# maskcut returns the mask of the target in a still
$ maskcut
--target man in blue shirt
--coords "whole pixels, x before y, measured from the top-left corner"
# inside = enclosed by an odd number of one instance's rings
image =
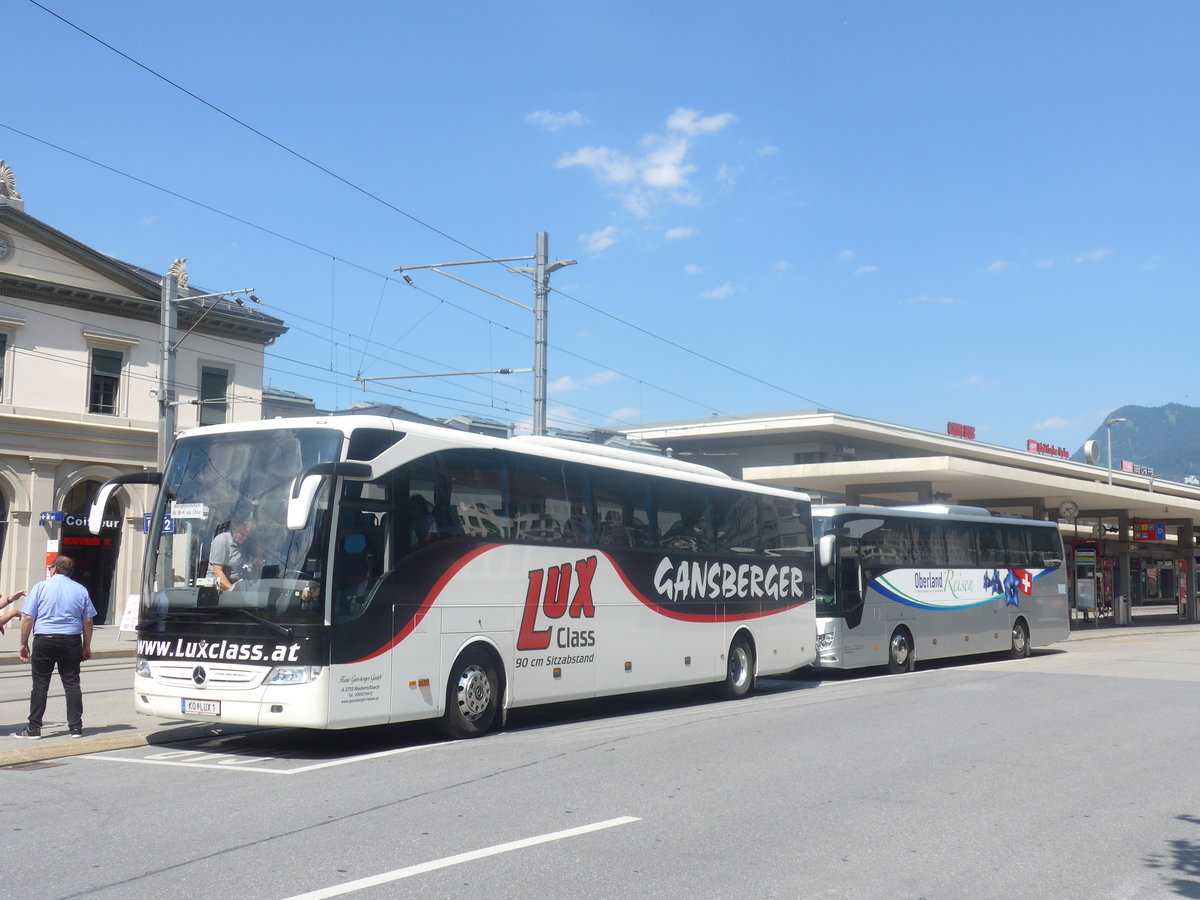
[[[74,572],[74,561],[60,554],[52,563],[53,576],[30,589],[23,611],[19,655],[23,662],[32,661],[32,686],[28,726],[15,736],[25,738],[40,738],[50,681],[56,665],[65,695],[69,733],[72,738],[82,737],[82,720],[83,704],[80,677],[80,662],[91,658],[93,619],[97,613],[85,588],[69,577]],[[31,634],[33,639],[32,654],[30,648]]]

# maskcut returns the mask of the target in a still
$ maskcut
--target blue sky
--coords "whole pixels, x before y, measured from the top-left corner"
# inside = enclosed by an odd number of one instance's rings
[[[39,0],[48,9],[142,64],[142,68],[26,0],[6,3],[5,99],[0,108],[0,155],[14,170],[28,213],[106,253],[154,270],[186,256],[192,284],[212,291],[249,287],[293,329],[270,350],[267,381],[332,407],[379,399],[440,417],[464,413],[524,423],[532,416],[532,375],[469,376],[374,384],[365,394],[353,378],[532,366],[532,314],[432,272],[413,272],[415,289],[401,281],[394,267],[533,254],[536,232],[548,231],[551,258],[579,261],[553,275],[549,321],[550,426],[603,426],[822,407],[943,433],[949,420],[974,425],[980,440],[1020,448],[1028,437],[1074,450],[1119,405],[1195,404],[1191,303],[1197,281],[1196,52],[1200,7],[1193,2],[825,3],[540,3],[442,5],[391,2],[166,4],[136,0]],[[485,289],[531,305],[531,282],[494,264],[451,270]],[[147,67],[225,112],[226,116],[146,71]]]

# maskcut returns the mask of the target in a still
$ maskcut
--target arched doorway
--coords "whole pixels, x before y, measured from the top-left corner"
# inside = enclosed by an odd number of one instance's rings
[[[90,505],[100,486],[100,482],[84,480],[70,489],[63,503],[64,515],[59,551],[75,561],[74,579],[87,589],[97,612],[96,623],[107,621],[120,541],[120,517],[116,501],[111,502],[106,510],[106,519],[99,535],[92,535],[87,527]]]

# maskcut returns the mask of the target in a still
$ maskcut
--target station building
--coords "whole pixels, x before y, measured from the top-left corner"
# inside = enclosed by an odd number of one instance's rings
[[[1070,460],[1068,451],[1029,440],[1025,449],[1011,449],[974,440],[972,427],[949,423],[942,434],[816,409],[803,411],[700,419],[619,429],[624,439],[652,443],[673,456],[705,464],[746,480],[809,492],[815,502],[879,505],[941,504],[980,507],[999,515],[1014,515],[1056,521],[1063,535],[1072,607],[1080,611],[1094,607],[1109,612],[1116,624],[1129,624],[1135,606],[1167,604],[1178,610],[1180,621],[1198,622],[1195,529],[1200,520],[1200,486],[1158,480],[1104,459],[1090,464]]]
[[[280,320],[188,286],[185,262],[177,259],[169,274],[179,285],[178,299],[163,301],[163,273],[153,273],[105,255],[28,214],[11,169],[0,160],[0,590],[7,596],[46,577],[47,560],[60,552],[76,559],[76,578],[88,587],[102,624],[118,621],[126,598],[138,591],[144,522],[153,493],[148,487],[117,492],[116,509],[98,537],[87,531],[87,511],[99,485],[114,475],[157,469],[158,393],[162,347],[160,327],[164,302],[173,302],[178,318],[175,358],[177,427],[261,419],[264,349],[288,329]]]

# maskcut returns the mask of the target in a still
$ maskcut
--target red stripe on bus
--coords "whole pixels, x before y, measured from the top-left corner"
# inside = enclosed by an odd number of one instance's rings
[[[441,576],[410,621],[389,642],[370,654],[359,659],[353,660],[349,664],[360,663],[375,658],[393,649],[414,631],[447,585],[462,569],[477,557],[501,545],[484,545],[462,557]]]

